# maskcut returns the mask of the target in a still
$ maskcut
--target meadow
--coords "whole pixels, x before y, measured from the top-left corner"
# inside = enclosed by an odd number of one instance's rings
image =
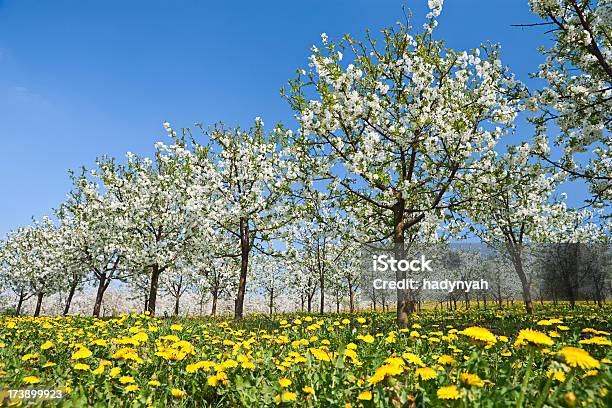
[[[610,306],[602,308],[583,304],[573,310],[566,306],[541,305],[533,316],[526,314],[518,307],[478,309],[451,311],[430,309],[414,315],[407,329],[396,329],[394,313],[365,311],[355,314],[249,316],[239,322],[217,318],[184,318],[162,319],[135,312],[104,320],[90,317],[3,317],[0,321],[0,382],[4,404],[20,407],[28,402],[36,406],[223,407],[231,406],[356,407],[419,407],[582,406],[611,407],[612,360]],[[10,390],[55,390],[57,394],[33,394],[36,398],[26,401]]]

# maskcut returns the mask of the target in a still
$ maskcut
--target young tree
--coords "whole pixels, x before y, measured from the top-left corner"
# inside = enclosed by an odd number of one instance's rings
[[[9,279],[14,277],[20,288],[18,309],[19,313],[25,294],[30,293],[36,296],[36,305],[34,313],[35,317],[40,315],[44,296],[53,294],[58,290],[62,269],[62,256],[64,252],[58,234],[58,230],[48,217],[44,217],[41,221],[34,220],[32,225],[21,228],[10,234],[9,238],[5,244],[4,253],[12,257],[7,259],[6,270],[9,274]]]
[[[283,263],[272,257],[264,255],[258,255],[253,258],[251,266],[255,287],[261,289],[267,302],[269,315],[272,315],[277,309],[277,299],[284,294],[287,288],[289,276]]]
[[[129,234],[124,229],[126,216],[125,209],[115,195],[102,193],[96,183],[87,179],[85,171],[78,177],[71,175],[73,187],[68,199],[58,210],[58,215],[63,227],[67,229],[70,248],[70,255],[78,267],[74,272],[87,274],[92,273],[96,288],[96,295],[92,314],[96,317],[100,316],[104,295],[113,280],[121,279],[125,276],[126,260],[124,255],[129,239]],[[95,178],[99,173],[94,170],[92,174]]]
[[[195,272],[192,266],[179,261],[176,266],[176,267],[170,270],[161,278],[162,286],[168,294],[174,298],[174,308],[173,312],[175,316],[178,316],[180,311],[180,301],[183,296],[193,284],[193,277]]]
[[[516,98],[522,94],[522,88],[501,64],[497,47],[482,46],[469,52],[458,52],[445,48],[442,42],[434,39],[432,33],[441,10],[440,2],[433,2],[429,20],[423,32],[413,35],[412,28],[401,24],[382,32],[381,44],[368,34],[364,43],[347,36],[338,43],[332,43],[323,35],[323,51],[313,46],[309,72],[302,70],[284,93],[298,115],[300,131],[295,144],[308,151],[308,157],[325,157],[319,175],[329,181],[332,192],[343,197],[346,210],[352,212],[371,241],[392,241],[397,259],[404,258],[408,236],[416,236],[436,227],[444,210],[457,204],[454,192],[461,186],[466,175],[473,174],[472,182],[478,183],[480,175],[488,172],[488,154],[515,117],[517,106]],[[402,327],[407,325],[409,313],[414,310],[414,300],[407,291],[399,290],[397,294],[397,322]],[[353,62],[347,65],[342,62],[345,52],[353,54]],[[405,274],[399,273],[397,279],[405,279]]]
[[[194,157],[177,141],[173,146],[167,146],[160,142],[156,143],[156,152],[153,160],[128,153],[126,165],[120,165],[111,159],[104,159],[99,162],[100,172],[96,173],[104,183],[107,193],[121,210],[126,218],[121,226],[123,233],[130,237],[129,243],[121,254],[135,273],[150,271],[150,284],[147,302],[147,308],[151,315],[155,314],[160,275],[175,266],[180,255],[189,248],[198,232],[207,230],[208,218],[200,216],[187,205],[189,197],[187,191],[193,185],[191,161]]]
[[[257,119],[253,128],[247,132],[238,129],[228,129],[218,125],[209,132],[200,126],[209,143],[203,146],[193,141],[193,149],[198,170],[194,172],[196,179],[189,189],[191,208],[207,211],[214,228],[232,238],[232,243],[225,250],[224,257],[232,257],[240,260],[240,264],[234,313],[236,319],[242,319],[244,312],[244,304],[250,260],[254,252],[269,253],[274,251],[271,242],[273,235],[279,233],[286,225],[291,213],[284,198],[290,184],[295,177],[288,160],[282,160],[289,152],[282,147],[284,131],[277,129],[273,134],[265,134],[262,121]]]
[[[26,277],[22,270],[22,257],[19,246],[17,241],[22,237],[22,230],[21,228],[16,231],[12,231],[8,233],[6,239],[0,243],[0,276],[3,287],[9,289],[17,295],[17,299],[15,307],[15,315],[20,316],[24,302],[31,298],[35,294],[30,291]]]
[[[77,246],[77,242],[74,238],[74,232],[72,224],[62,224],[58,227],[58,240],[57,244],[61,246],[62,250],[60,263],[62,271],[60,278],[63,287],[67,287],[68,291],[66,297],[62,314],[64,316],[68,315],[74,296],[76,292],[82,290],[87,278],[89,274],[88,268],[82,263]]]

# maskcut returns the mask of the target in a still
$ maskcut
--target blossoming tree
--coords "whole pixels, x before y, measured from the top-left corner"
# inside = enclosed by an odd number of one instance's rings
[[[383,31],[381,40],[368,35],[364,43],[347,36],[336,44],[323,35],[323,50],[313,46],[309,72],[301,70],[284,93],[298,114],[300,131],[295,144],[308,150],[311,157],[327,157],[319,172],[323,178],[330,180],[331,191],[345,197],[344,206],[355,215],[372,241],[393,242],[398,259],[404,255],[407,234],[413,235],[436,227],[444,210],[457,204],[455,190],[460,189],[465,174],[487,173],[487,165],[481,158],[494,148],[497,141],[514,119],[522,88],[501,64],[497,47],[482,46],[469,52],[458,52],[445,48],[442,42],[434,39],[432,34],[441,10],[441,1],[432,1],[430,18],[423,31],[414,35],[412,28],[401,24]],[[407,291],[398,290],[397,322],[404,327],[415,304]],[[345,64],[342,59],[347,52],[353,55],[351,63]],[[397,279],[403,279],[405,274],[398,273]]]

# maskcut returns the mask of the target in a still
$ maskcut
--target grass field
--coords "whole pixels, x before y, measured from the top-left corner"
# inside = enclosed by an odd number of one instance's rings
[[[414,316],[409,329],[396,330],[392,313],[364,312],[355,314],[252,316],[239,323],[230,320],[193,318],[159,319],[140,314],[123,315],[107,320],[78,317],[53,318],[3,317],[0,321],[0,381],[5,404],[24,405],[25,390],[51,390],[30,392],[30,403],[67,406],[183,406],[257,406],[392,407],[450,406],[454,407],[543,406],[611,406],[612,360],[610,307],[598,308],[584,304],[575,309],[545,305],[532,316],[524,314],[520,308],[444,311],[428,310]]]

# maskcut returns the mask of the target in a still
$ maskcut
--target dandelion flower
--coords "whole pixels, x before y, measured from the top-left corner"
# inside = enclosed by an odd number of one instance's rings
[[[172,388],[171,392],[172,396],[176,398],[180,398],[186,395],[186,392],[183,390],[175,388]]]
[[[460,394],[458,389],[455,385],[451,385],[449,386],[441,387],[441,388],[437,390],[437,396],[439,399],[448,400],[450,399],[455,400],[460,398]]]
[[[368,390],[360,392],[357,398],[359,400],[368,401],[372,400],[372,392]]]
[[[496,344],[497,340],[494,334],[489,331],[488,329],[476,326],[472,326],[465,329],[459,333],[468,337],[474,340],[482,342],[488,344]]]
[[[283,392],[281,396],[281,400],[284,402],[287,402],[296,400],[297,396],[297,394],[293,392],[285,391],[287,392]]]
[[[422,368],[418,368],[415,372],[415,374],[417,378],[421,378],[422,380],[427,381],[431,379],[436,378],[437,374],[436,373],[432,368],[428,367],[420,367]]]
[[[600,336],[596,336],[588,339],[580,340],[579,343],[582,344],[593,345],[608,346],[612,345],[612,341],[604,337]]]
[[[455,363],[456,361],[452,356],[448,355],[441,355],[437,360],[438,364],[445,365],[451,365]]]
[[[315,395],[315,392],[314,388],[309,386],[304,386],[306,387],[303,387],[302,391],[307,394],[314,395]]]
[[[27,376],[23,378],[23,383],[28,384],[36,384],[40,382],[40,379],[36,376]]]
[[[82,371],[86,371],[90,369],[90,366],[87,364],[82,363],[78,363],[73,366],[73,368],[76,370]]]
[[[555,343],[549,336],[543,333],[534,330],[528,329],[524,329],[519,332],[519,334],[514,344],[514,348],[519,348],[525,345],[529,344],[537,346],[551,346]]]
[[[565,362],[572,367],[579,367],[583,369],[590,369],[594,368],[599,369],[600,365],[599,361],[592,357],[590,355],[587,351],[579,348],[571,347],[563,347],[558,353],[563,357]]]
[[[476,374],[474,374],[465,372],[460,375],[460,377],[461,381],[470,386],[483,387],[484,385],[484,381]]]
[[[120,377],[119,381],[121,384],[125,384],[134,383],[135,381],[133,377],[129,376],[123,376],[121,377]]]
[[[92,352],[87,348],[83,346],[80,346],[78,350],[72,354],[71,359],[75,360],[88,358],[88,357],[92,356]]]
[[[366,343],[370,344],[374,342],[374,338],[372,335],[368,334],[366,335],[359,335],[358,334],[357,339],[364,341]]]

